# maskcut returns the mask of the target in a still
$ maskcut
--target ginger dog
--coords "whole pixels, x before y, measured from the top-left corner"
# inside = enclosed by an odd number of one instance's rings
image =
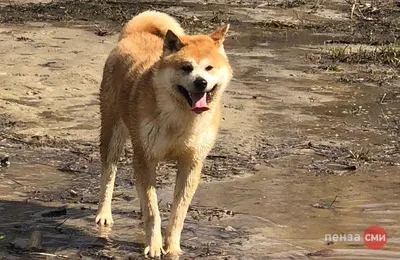
[[[100,225],[112,225],[111,203],[118,161],[127,139],[130,137],[134,154],[133,162],[135,183],[140,201],[146,235],[145,255],[156,257],[166,253],[174,256],[181,254],[180,241],[181,233],[188,208],[199,182],[203,163],[214,143],[219,129],[221,97],[232,76],[232,71],[222,43],[230,25],[223,27],[208,35],[186,35],[176,20],[166,14],[148,10],[138,15],[126,24],[121,33],[118,44],[108,57],[104,69],[100,92],[101,122],[101,143],[100,147],[102,167],[100,197],[96,223]],[[163,160],[173,160],[177,162],[177,172],[172,209],[165,236],[165,248],[162,240],[161,223],[156,192],[156,165]]]

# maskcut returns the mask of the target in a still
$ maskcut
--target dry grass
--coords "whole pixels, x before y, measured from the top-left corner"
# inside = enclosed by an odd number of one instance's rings
[[[374,20],[374,16],[379,13],[383,10],[390,8],[397,5],[397,1],[393,0],[372,0],[368,1],[356,0],[343,0],[350,6],[349,11],[350,9],[350,18],[352,19],[356,17],[356,18],[368,21],[370,21]]]
[[[306,58],[318,64],[317,69],[335,73],[338,72],[342,72],[342,74],[339,78],[339,80],[347,83],[374,83],[380,86],[389,85],[398,78],[400,67],[400,47],[392,45],[387,45],[379,47],[356,47],[349,45],[341,46],[330,47],[324,52],[316,54],[308,54]]]
[[[307,1],[303,0],[280,0],[278,1],[267,1],[264,3],[258,5],[257,7],[262,7],[275,6],[283,8],[292,8],[301,6],[307,4]]]
[[[369,149],[365,147],[361,147],[361,149],[357,150],[356,149],[352,150],[353,149],[348,149],[349,157],[358,161],[370,161],[371,159],[371,153],[370,149]]]
[[[394,43],[400,42],[400,2],[397,0],[344,0],[349,6],[347,11],[352,21],[352,34],[357,37],[359,42],[376,45]]]
[[[368,82],[377,84],[379,86],[391,86],[394,80],[398,79],[398,71],[394,69],[388,68],[375,68],[377,67],[371,68],[369,67],[365,69],[361,68],[356,70],[356,72],[351,72],[345,73],[339,77],[339,80],[346,83],[364,83]]]
[[[327,57],[328,58],[334,61],[354,64],[355,63],[363,64],[368,63],[380,64],[392,66],[400,69],[400,48],[396,46],[392,45],[384,45],[386,46],[377,47],[373,49],[369,48],[360,47],[356,49],[350,46],[338,46],[330,48],[329,49]]]
[[[302,5],[305,5],[306,3],[306,1],[304,0],[282,0],[284,1],[280,1],[277,5],[283,8],[289,8],[298,7]]]

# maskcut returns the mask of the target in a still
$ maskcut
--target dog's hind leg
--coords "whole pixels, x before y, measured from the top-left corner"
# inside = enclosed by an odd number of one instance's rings
[[[182,231],[185,219],[189,205],[197,188],[200,178],[201,171],[203,163],[201,161],[194,159],[184,160],[178,160],[178,170],[176,183],[174,191],[174,198],[170,217],[166,232],[165,245],[167,253],[172,256],[176,256],[182,253],[180,246],[181,231]]]
[[[100,143],[101,163],[102,167],[101,172],[101,181],[99,205],[95,220],[98,225],[112,225],[113,223],[111,208],[111,203],[117,167],[117,163],[124,147],[128,134],[128,132],[122,120],[117,113],[111,106],[105,102],[101,102],[101,130]]]

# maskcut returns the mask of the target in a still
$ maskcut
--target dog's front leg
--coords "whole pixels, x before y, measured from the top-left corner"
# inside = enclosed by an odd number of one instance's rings
[[[201,170],[203,165],[202,161],[182,159],[178,161],[178,170],[176,184],[175,186],[173,203],[170,217],[166,232],[166,240],[165,238],[166,251],[168,254],[174,256],[179,255],[183,252],[180,247],[180,241],[181,233],[189,205],[197,188],[200,178]]]
[[[146,239],[146,246],[144,252],[145,255],[149,255],[151,257],[160,257],[164,251],[162,247],[161,220],[158,205],[156,190],[156,162],[148,162],[145,158],[135,159],[134,167],[135,173],[136,186],[140,200],[140,203],[145,227]]]

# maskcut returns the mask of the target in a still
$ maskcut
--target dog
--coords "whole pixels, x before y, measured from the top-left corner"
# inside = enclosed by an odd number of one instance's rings
[[[101,169],[101,179],[99,205],[95,220],[98,225],[113,225],[111,202],[118,161],[127,139],[130,138],[134,154],[133,159],[134,177],[141,208],[145,230],[145,256],[158,257],[163,254],[177,256],[181,254],[180,239],[187,211],[199,182],[203,163],[214,144],[219,129],[221,98],[232,77],[232,70],[222,45],[230,25],[223,26],[208,35],[187,35],[175,19],[164,13],[153,11],[146,11],[132,18],[122,29],[117,45],[111,52],[105,64],[100,90],[101,130],[100,137]],[[161,232],[161,223],[156,192],[156,165],[163,160],[172,160],[177,162],[177,173],[172,208],[166,231],[164,247]]]

